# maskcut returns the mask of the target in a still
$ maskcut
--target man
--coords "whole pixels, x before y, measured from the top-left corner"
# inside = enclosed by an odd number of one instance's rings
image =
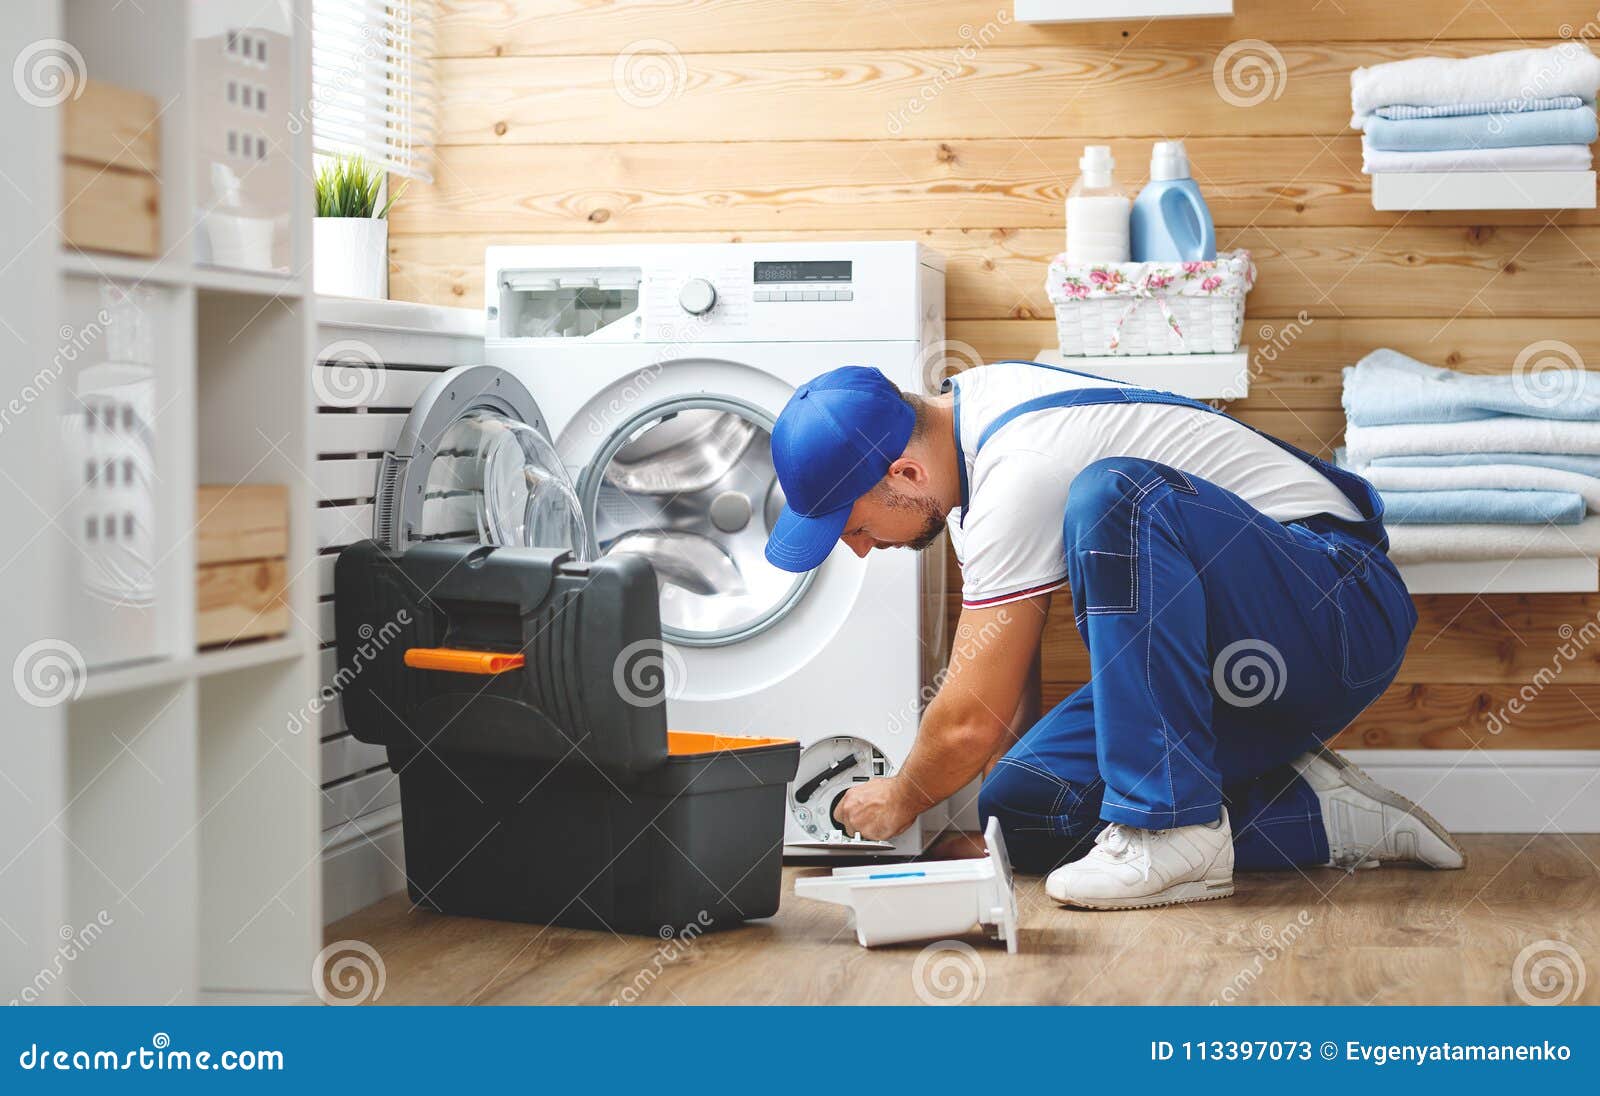
[[[1387,551],[1380,501],[1366,482],[1193,401],[1038,364],[1011,362],[966,371],[930,399],[902,393],[876,369],[837,368],[799,388],[771,434],[773,457],[787,504],[766,546],[770,562],[796,573],[820,566],[839,540],[861,557],[876,548],[927,548],[947,526],[962,570],[961,634],[983,639],[956,645],[943,687],[926,710],[912,752],[899,773],[852,788],[835,812],[848,831],[886,840],[984,772],[979,812],[999,818],[1017,867],[1048,874],[1047,891],[1062,904],[1099,909],[1139,908],[1232,895],[1234,870],[1325,864],[1352,868],[1390,861],[1460,868],[1461,849],[1434,819],[1322,746],[1383,692],[1400,666],[1417,615]],[[1016,738],[1011,716],[1021,710],[1053,594],[1067,586],[1092,680]]]

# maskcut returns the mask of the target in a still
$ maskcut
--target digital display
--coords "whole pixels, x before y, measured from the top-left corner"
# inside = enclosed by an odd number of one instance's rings
[[[778,283],[850,282],[852,277],[852,261],[824,261],[778,262],[754,262],[754,280],[755,284]]]

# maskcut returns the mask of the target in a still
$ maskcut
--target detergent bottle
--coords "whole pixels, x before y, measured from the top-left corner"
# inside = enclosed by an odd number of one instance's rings
[[[1215,260],[1216,254],[1215,232],[1211,214],[1190,174],[1183,141],[1155,142],[1152,155],[1150,179],[1133,204],[1130,219],[1130,247],[1132,261],[1170,262]]]
[[[1079,165],[1082,173],[1069,192],[1065,205],[1067,260],[1073,264],[1121,263],[1129,260],[1129,228],[1130,198],[1114,179],[1114,162],[1109,145],[1087,145]]]

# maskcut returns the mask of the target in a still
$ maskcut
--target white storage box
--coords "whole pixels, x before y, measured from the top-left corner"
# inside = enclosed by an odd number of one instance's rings
[[[1231,353],[1237,349],[1242,331],[1246,293],[1254,285],[1256,269],[1247,250],[1219,254],[1215,261],[1168,263],[1072,264],[1062,254],[1050,263],[1046,290],[1055,310],[1061,354],[1070,357],[1102,355],[1130,356]]]
[[[998,820],[991,817],[984,835],[989,854],[986,858],[840,868],[830,874],[800,878],[795,883],[796,896],[838,904],[852,910],[857,939],[865,947],[962,935],[980,924],[1013,953],[1018,952],[1017,913],[1012,874]]]

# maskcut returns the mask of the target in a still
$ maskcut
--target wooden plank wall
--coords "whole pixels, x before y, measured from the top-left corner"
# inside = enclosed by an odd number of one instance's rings
[[[1487,4],[1476,0],[1238,0],[1234,19],[1041,27],[1011,22],[1009,0],[441,0],[442,145],[435,186],[413,187],[391,218],[391,278],[395,298],[479,306],[482,250],[488,242],[921,238],[948,256],[949,334],[988,358],[1031,354],[1053,340],[1042,275],[1062,243],[1062,202],[1085,142],[1111,142],[1124,181],[1141,183],[1151,138],[1184,138],[1225,247],[1249,247],[1261,270],[1245,323],[1258,371],[1249,397],[1230,407],[1249,422],[1324,454],[1342,438],[1338,369],[1378,345],[1470,371],[1503,372],[1531,341],[1557,339],[1600,361],[1600,216],[1593,212],[1388,214],[1373,211],[1348,116],[1348,72],[1357,66],[1428,53],[1458,56],[1595,34],[1571,0]],[[1346,734],[1346,743],[1377,747],[1600,748],[1600,644],[1562,662],[1556,647],[1600,612],[1600,596],[1419,597],[1421,621],[1398,683]],[[1044,657],[1047,703],[1085,679],[1087,661],[1066,613],[1056,612]],[[1545,667],[1562,669],[1529,709],[1493,734],[1488,721]]]

